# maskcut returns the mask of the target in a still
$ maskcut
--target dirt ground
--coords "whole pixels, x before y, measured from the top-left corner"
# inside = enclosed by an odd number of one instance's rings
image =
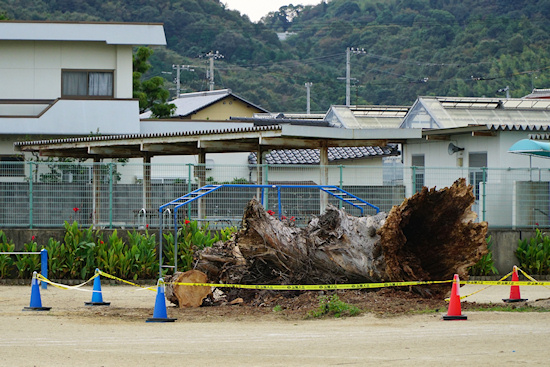
[[[172,365],[207,366],[293,366],[346,365],[366,366],[415,365],[439,366],[444,364],[500,366],[515,363],[530,365],[548,365],[550,334],[550,312],[536,312],[548,308],[550,289],[543,287],[522,287],[522,296],[529,299],[528,304],[544,308],[526,312],[478,311],[502,303],[501,298],[507,298],[509,290],[505,287],[493,287],[468,298],[461,304],[468,321],[441,321],[441,316],[447,312],[447,304],[441,299],[424,299],[409,292],[387,289],[375,291],[354,291],[338,292],[339,298],[364,310],[360,316],[344,318],[307,319],[306,314],[319,305],[319,292],[308,292],[295,297],[282,293],[264,294],[242,304],[204,307],[193,309],[178,309],[167,303],[168,316],[178,319],[173,323],[152,324],[144,321],[153,315],[156,292],[123,285],[103,285],[103,298],[110,306],[85,306],[91,299],[90,286],[83,291],[57,289],[51,286],[41,292],[42,305],[53,308],[47,312],[22,311],[23,307],[29,306],[31,287],[0,285],[1,366],[149,366]],[[460,289],[463,296],[481,287],[466,285]]]

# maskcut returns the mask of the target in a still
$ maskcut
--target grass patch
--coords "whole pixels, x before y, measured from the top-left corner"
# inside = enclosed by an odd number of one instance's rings
[[[344,316],[356,316],[360,314],[361,310],[357,307],[353,305],[348,304],[344,302],[339,299],[338,295],[334,294],[336,295],[330,296],[323,296],[319,297],[319,305],[316,309],[309,312],[307,316],[309,318],[318,318],[326,316],[332,316],[337,318]]]
[[[273,307],[272,311],[275,312],[281,312],[283,309],[281,305],[277,305]]]

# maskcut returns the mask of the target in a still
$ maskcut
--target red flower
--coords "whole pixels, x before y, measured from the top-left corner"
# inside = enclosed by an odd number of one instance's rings
[[[189,221],[191,220],[186,219],[184,222],[185,225],[186,223],[186,225],[192,222]]]
[[[149,225],[147,223],[146,225],[146,229],[148,229]]]
[[[75,213],[79,211],[80,209],[78,207],[74,207],[73,210]]]
[[[286,216],[282,216],[281,219],[284,220],[288,218]]]
[[[295,217],[293,216],[291,216],[290,219],[291,221],[295,221]]]
[[[100,240],[100,244],[104,244],[104,241],[102,240]]]
[[[272,210],[268,210],[267,212],[269,215],[273,215],[276,213]]]
[[[539,223],[537,222],[534,224],[537,226],[539,226]]]
[[[34,234],[31,238],[32,242],[33,240],[34,242],[35,238]]]

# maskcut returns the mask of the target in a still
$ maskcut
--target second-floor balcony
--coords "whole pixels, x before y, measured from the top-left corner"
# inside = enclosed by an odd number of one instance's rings
[[[138,101],[133,99],[82,99],[28,100],[2,99],[0,103],[0,134],[16,134],[33,135],[37,134],[52,135],[87,135],[91,133],[110,134],[118,134],[139,133],[139,110]]]

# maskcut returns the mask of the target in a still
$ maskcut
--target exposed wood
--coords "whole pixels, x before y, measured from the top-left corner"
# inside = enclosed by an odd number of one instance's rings
[[[450,135],[446,134],[444,135],[426,135],[425,139],[427,140],[434,141],[445,141],[450,140]]]
[[[201,306],[204,299],[211,294],[211,287],[199,286],[189,286],[179,285],[176,283],[208,283],[208,279],[206,274],[200,271],[194,270],[190,270],[184,273],[178,272],[172,276],[166,277],[165,297],[169,301],[173,303],[180,308],[191,307],[197,307]]]
[[[467,268],[475,264],[481,256],[487,252],[486,237],[487,223],[476,223],[472,221],[475,217],[471,207],[475,199],[469,186],[461,179],[448,188],[438,190],[426,188],[392,209],[388,215],[382,213],[367,217],[354,217],[330,205],[324,214],[311,220],[306,228],[296,228],[290,223],[269,215],[255,199],[248,203],[244,213],[242,229],[227,243],[219,242],[199,253],[196,268],[206,273],[210,279],[216,282],[254,284],[317,284],[341,282],[368,282],[414,280],[449,280],[455,272],[462,278],[467,278]]]
[[[472,136],[475,137],[492,137],[497,136],[496,131],[472,131]]]

